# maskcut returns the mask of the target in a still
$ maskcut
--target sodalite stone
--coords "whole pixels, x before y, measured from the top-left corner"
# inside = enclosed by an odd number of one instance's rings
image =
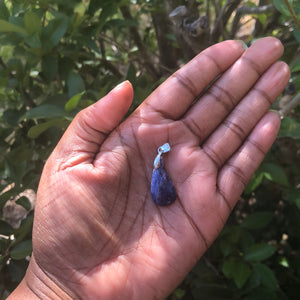
[[[172,182],[170,178],[166,172],[163,167],[163,164],[162,157],[160,157],[160,162],[158,167],[153,169],[151,184],[151,195],[153,200],[157,205],[162,206],[166,206],[172,204],[176,199],[177,198],[176,191]]]

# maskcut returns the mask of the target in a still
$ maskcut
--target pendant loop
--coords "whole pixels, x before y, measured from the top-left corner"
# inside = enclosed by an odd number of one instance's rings
[[[171,147],[170,147],[169,143],[165,143],[165,144],[159,147],[158,150],[158,154],[155,159],[154,162],[154,169],[158,169],[159,168],[161,163],[162,157],[161,157],[163,153],[167,153],[167,152],[171,151]]]

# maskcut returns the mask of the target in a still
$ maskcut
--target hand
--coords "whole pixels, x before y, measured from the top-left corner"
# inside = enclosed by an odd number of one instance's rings
[[[288,67],[282,62],[276,62],[283,53],[283,48],[279,41],[273,38],[263,38],[245,51],[241,43],[234,41],[226,41],[208,48],[174,74],[149,96],[131,116],[121,123],[131,104],[133,93],[130,82],[124,82],[95,104],[82,111],[76,116],[47,162],[39,185],[33,232],[33,253],[30,265],[24,280],[14,295],[21,291],[29,295],[33,293],[42,299],[46,295],[50,297],[94,299],[163,299],[178,285],[216,238],[244,188],[275,139],[281,121],[276,113],[268,112],[269,107],[287,84],[289,77]],[[178,198],[172,205],[165,207],[156,206],[151,199],[150,186],[153,163],[158,147],[167,142],[171,145],[172,151],[164,156],[164,166],[175,186]],[[207,86],[219,76],[207,91]]]

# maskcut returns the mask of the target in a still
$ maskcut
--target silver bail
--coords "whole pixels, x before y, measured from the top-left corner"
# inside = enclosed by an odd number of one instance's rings
[[[163,153],[167,153],[168,152],[172,149],[171,148],[169,144],[170,143],[166,143],[164,144],[158,148],[158,154],[155,159],[154,162],[154,169],[158,169],[160,166],[161,157]]]
[[[168,144],[170,143],[166,143],[158,148],[158,153],[166,153],[170,151],[171,149],[170,145]]]

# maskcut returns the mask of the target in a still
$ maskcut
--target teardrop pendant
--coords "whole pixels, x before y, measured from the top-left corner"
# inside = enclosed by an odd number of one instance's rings
[[[170,145],[167,143],[158,148],[158,154],[154,161],[154,168],[152,173],[151,188],[151,195],[153,200],[157,205],[162,206],[166,206],[171,204],[175,201],[177,197],[175,188],[170,178],[166,172],[163,167],[163,161],[162,154],[171,151]]]

